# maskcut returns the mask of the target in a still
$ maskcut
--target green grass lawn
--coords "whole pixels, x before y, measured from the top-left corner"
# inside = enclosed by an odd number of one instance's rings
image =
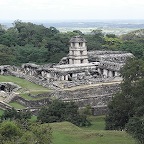
[[[89,127],[78,127],[68,122],[54,123],[50,124],[51,128],[52,126],[53,136],[53,144],[135,144],[135,142],[126,132],[122,131],[108,131],[104,130],[105,126],[105,116],[90,116],[87,118],[91,121],[92,125]]]
[[[0,109],[0,117],[4,112],[4,110]]]
[[[36,93],[37,94],[41,93],[48,92],[51,90],[47,88],[45,88],[43,87],[30,82],[24,79],[19,78],[12,76],[6,76],[0,75],[0,82],[12,82],[20,86],[25,89],[31,93]]]
[[[34,100],[32,101],[36,100],[40,100],[48,97],[35,97],[37,98],[29,96],[28,93],[23,93],[19,95],[21,96],[21,97],[27,100]]]
[[[8,104],[16,109],[22,109],[26,108],[26,107],[16,102],[11,102]]]
[[[33,115],[30,120],[32,122],[36,122],[37,120],[37,116],[35,116]]]
[[[91,123],[92,125],[88,127],[82,127],[82,129],[89,130],[104,130],[105,128],[105,116],[88,116],[87,118]]]
[[[52,127],[53,135],[53,144],[135,144],[135,142],[130,136],[125,133],[127,132],[121,131],[115,131],[97,130],[88,130],[81,128],[78,127],[68,122],[63,122],[59,123],[53,123],[49,125]]]

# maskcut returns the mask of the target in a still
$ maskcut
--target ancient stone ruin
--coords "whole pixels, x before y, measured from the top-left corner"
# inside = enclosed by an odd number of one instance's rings
[[[94,84],[100,82],[104,82],[117,80],[121,80],[119,71],[123,66],[128,58],[130,58],[134,56],[130,53],[119,51],[93,51],[87,52],[86,40],[83,37],[79,36],[71,37],[69,49],[69,54],[65,57],[57,64],[37,65],[32,63],[28,63],[24,64],[20,67],[10,66],[0,66],[0,73],[3,75],[8,75],[8,74],[27,79],[28,80],[37,84],[52,88],[62,88],[71,87],[75,86],[80,85]]]
[[[126,62],[128,58],[134,57],[131,53],[120,51],[87,51],[86,41],[83,37],[79,36],[71,37],[69,49],[69,53],[66,57],[62,58],[58,64],[36,65],[38,64],[28,63],[24,64],[20,67],[6,65],[4,66],[0,66],[0,75],[10,75],[22,78],[42,86],[56,90],[51,94],[55,97],[64,101],[70,101],[72,100],[78,103],[81,108],[87,105],[91,105],[95,109],[94,114],[100,114],[105,113],[105,109],[108,103],[111,99],[113,94],[119,90],[118,82],[119,84],[122,79],[120,76],[120,70]],[[81,89],[73,91],[65,90],[71,88],[81,86],[81,87],[89,85],[94,86],[88,89],[88,87],[82,90]],[[1,90],[6,88],[3,86],[1,86]],[[27,105],[31,105],[28,103],[27,101]],[[20,102],[23,100],[21,98]],[[18,98],[15,99],[18,101]],[[96,87],[93,85],[97,85]]]

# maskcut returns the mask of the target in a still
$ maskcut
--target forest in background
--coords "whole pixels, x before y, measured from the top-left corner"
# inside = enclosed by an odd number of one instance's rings
[[[13,27],[6,29],[0,24],[0,65],[5,64],[18,65],[29,62],[34,62],[39,64],[48,63],[55,63],[59,61],[62,57],[68,54],[69,41],[72,36],[78,35],[82,35],[87,41],[88,50],[119,50],[131,52],[137,57],[128,61],[121,71],[121,74],[123,78],[123,81],[121,85],[121,92],[117,93],[109,104],[108,106],[109,112],[106,117],[106,129],[111,130],[122,130],[126,131],[130,134],[136,139],[139,144],[144,144],[144,93],[143,95],[144,87],[144,29],[137,30],[124,35],[118,36],[114,34],[104,34],[101,29],[97,29],[93,30],[90,34],[83,34],[80,30],[75,30],[71,32],[62,33],[58,31],[55,27],[51,27],[47,28],[42,25],[38,25],[31,23],[27,23],[20,21],[16,21],[13,23]],[[19,128],[15,123],[5,122],[1,124],[0,133],[0,137],[1,141],[5,144],[5,140],[8,142],[12,140],[14,144],[17,139],[21,138],[22,143],[26,140],[31,141],[28,139],[30,136],[32,141],[41,141],[41,137],[44,141],[48,141],[51,143],[51,129],[47,129],[41,125],[36,126],[30,125],[32,129],[27,131],[24,128],[25,135],[23,132],[23,128]],[[42,132],[46,132],[50,137],[46,137],[46,135],[40,135],[39,131]],[[66,120],[64,115],[60,115],[61,120]],[[49,109],[45,109],[41,112],[49,113]],[[60,120],[56,115],[52,119],[56,120]],[[87,122],[80,118],[79,122]],[[78,125],[79,125],[74,118],[73,122]],[[44,117],[40,116],[44,120],[48,120],[48,119]],[[13,129],[15,133],[11,133],[11,128]],[[71,116],[66,119],[72,120]],[[57,112],[58,110],[53,109]],[[86,120],[84,116],[83,119]],[[51,122],[50,118],[49,121]],[[43,115],[46,116],[46,114]]]
[[[114,34],[104,34],[102,30],[100,29],[96,29],[92,30],[92,32],[88,34],[84,34],[80,31],[79,30],[75,30],[71,32],[67,32],[63,33],[58,30],[54,27],[52,27],[46,28],[45,26],[41,25],[34,24],[30,22],[23,22],[19,20],[15,21],[14,20],[13,26],[7,29],[2,25],[0,23],[0,65],[8,64],[9,65],[19,65],[23,63],[26,63],[31,62],[39,64],[50,63],[56,63],[60,61],[60,59],[68,54],[69,46],[69,41],[72,36],[81,35],[87,40],[87,46],[89,51],[92,50],[120,50],[127,51],[133,53],[136,57],[140,58],[144,58],[144,30],[142,29],[125,34],[126,35],[117,36]]]

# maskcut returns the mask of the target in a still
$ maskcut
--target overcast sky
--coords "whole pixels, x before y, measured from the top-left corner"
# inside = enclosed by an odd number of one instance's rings
[[[59,20],[84,20],[115,19],[144,19],[144,0],[0,0],[0,20],[45,20],[49,21],[50,20],[54,21]]]

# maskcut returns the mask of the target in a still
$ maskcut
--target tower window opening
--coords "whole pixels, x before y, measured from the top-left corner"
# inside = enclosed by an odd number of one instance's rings
[[[79,46],[82,47],[83,43],[79,43]]]
[[[112,76],[115,77],[115,71],[112,71]]]
[[[83,58],[81,61],[80,59],[80,63],[84,63],[84,62]]]
[[[83,51],[80,51],[80,55],[83,55]]]

